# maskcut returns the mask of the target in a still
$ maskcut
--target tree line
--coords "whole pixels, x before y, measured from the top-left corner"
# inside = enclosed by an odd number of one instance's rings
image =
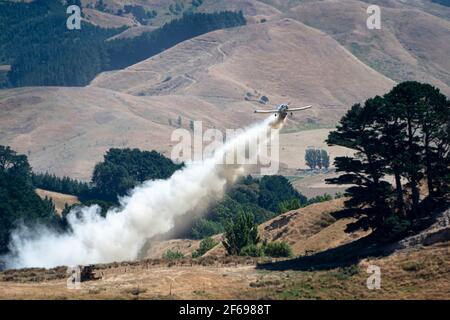
[[[155,55],[181,42],[211,31],[245,25],[246,21],[242,12],[235,12],[226,11],[217,13],[195,13],[185,14],[179,19],[173,20],[162,27],[152,32],[146,33],[134,38],[113,40],[108,42],[107,46],[110,63],[108,69],[121,69]]]
[[[399,234],[413,227],[420,217],[426,216],[440,203],[444,201],[449,192],[450,172],[450,102],[438,89],[428,84],[409,81],[397,85],[387,94],[369,99],[363,104],[355,104],[340,121],[336,129],[329,134],[327,141],[329,145],[337,145],[352,149],[356,152],[355,157],[337,157],[335,161],[336,171],[343,173],[336,178],[328,179],[329,184],[352,184],[345,194],[351,198],[345,203],[349,207],[358,209],[354,214],[361,218],[360,223],[361,227],[379,229],[388,233]],[[391,184],[389,177],[393,180]]]
[[[83,182],[67,177],[58,177],[52,174],[46,173],[36,173],[32,174],[32,181],[35,187],[51,191],[63,193],[77,196],[83,202],[101,201],[115,205],[119,205],[119,198],[125,195],[130,190],[139,184],[148,180],[163,179],[167,179],[177,170],[183,167],[185,164],[176,164],[166,157],[155,151],[142,151],[138,149],[133,149],[127,148],[123,149],[111,148],[106,153],[102,162],[97,163],[90,182]]]
[[[89,192],[90,187],[88,183],[80,181],[67,177],[59,177],[53,174],[45,173],[32,173],[32,182],[35,187],[47,190],[75,196],[81,197]]]

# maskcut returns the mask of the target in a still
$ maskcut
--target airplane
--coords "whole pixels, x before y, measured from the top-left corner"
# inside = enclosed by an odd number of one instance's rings
[[[254,113],[274,113],[276,117],[280,118],[277,120],[280,121],[284,120],[289,112],[290,112],[292,116],[293,112],[298,111],[305,110],[310,108],[313,107],[309,105],[307,106],[295,108],[289,108],[288,104],[280,104],[276,109],[270,110],[255,110]]]

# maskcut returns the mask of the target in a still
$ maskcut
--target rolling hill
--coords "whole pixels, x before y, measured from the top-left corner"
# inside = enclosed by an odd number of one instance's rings
[[[391,88],[394,82],[364,65],[329,36],[293,20],[285,19],[280,21],[251,25],[241,28],[213,32],[182,43],[154,57],[123,70],[104,73],[98,76],[87,88],[71,88],[43,87],[2,90],[0,94],[0,119],[2,131],[0,143],[10,145],[20,152],[29,154],[33,167],[37,170],[87,179],[94,165],[108,148],[131,146],[168,152],[170,148],[170,133],[175,128],[170,126],[169,120],[176,121],[178,116],[182,116],[186,129],[190,120],[204,120],[204,127],[233,128],[245,126],[261,118],[253,114],[253,110],[262,107],[257,101],[262,94],[270,98],[270,105],[288,100],[293,104],[314,104],[314,110],[304,114],[300,120],[290,122],[290,127],[300,127],[305,126],[325,127],[333,125],[351,104],[376,94],[380,94]]]
[[[329,125],[337,120],[349,104],[374,94],[383,92],[391,87],[394,82],[364,65],[330,37],[291,19],[284,19],[277,21],[257,24],[214,32],[184,42],[159,55],[120,71],[114,71],[102,74],[92,81],[91,86],[101,87],[138,96],[166,96],[171,95],[194,96],[228,109],[241,108],[244,98],[251,100],[266,95],[273,105],[289,99],[293,104],[315,104],[314,115],[322,125]],[[330,108],[336,109],[334,114],[329,112]]]
[[[249,23],[243,27],[215,31],[181,43],[151,58],[124,69],[102,73],[95,78],[89,86],[76,88],[40,87],[0,90],[0,142],[28,155],[34,169],[88,180],[93,167],[109,147],[137,147],[145,149],[155,149],[169,155],[172,145],[170,137],[180,116],[183,128],[188,128],[192,120],[202,120],[204,128],[236,128],[245,126],[262,118],[251,113],[257,108],[265,108],[283,102],[290,102],[294,105],[312,104],[314,108],[290,120],[281,138],[281,153],[283,165],[292,169],[304,167],[303,150],[309,146],[322,146],[327,133],[350,106],[369,97],[386,92],[398,81],[412,78],[433,83],[449,94],[449,8],[425,1],[417,0],[406,3],[395,0],[374,1],[382,7],[384,28],[375,31],[367,30],[365,24],[367,2],[353,0],[295,1],[258,0],[228,1],[205,0],[196,11],[209,12],[220,10],[243,10]],[[168,2],[156,1],[153,7],[159,12],[151,26],[137,26],[124,32],[120,37],[130,37],[154,28],[177,15],[167,14]],[[125,19],[112,13],[98,14],[90,8],[91,17],[98,16],[108,20],[108,15]],[[113,8],[122,7],[125,1],[104,1]],[[332,156],[347,154],[343,149],[332,149]],[[261,105],[259,101],[262,96],[270,98],[267,106]],[[315,129],[308,132],[296,132],[305,129]],[[141,2],[126,1],[133,5]]]
[[[450,61],[448,57],[450,50],[450,8],[428,4],[419,7],[421,2],[406,3],[399,1],[371,1],[370,4],[378,4],[381,8],[381,20],[382,24],[380,30],[369,30],[366,25],[368,2],[349,0],[344,1],[326,0],[324,1],[306,2],[290,9],[287,15],[308,25],[326,32],[344,46],[362,61],[376,70],[396,81],[414,80],[428,82],[438,87],[446,94],[450,95]],[[437,17],[437,6],[442,14]],[[427,8],[428,13],[419,8]]]

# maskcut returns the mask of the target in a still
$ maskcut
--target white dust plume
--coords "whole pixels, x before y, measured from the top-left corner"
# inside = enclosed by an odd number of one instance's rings
[[[273,116],[260,123],[247,129],[240,135],[228,142],[211,157],[200,162],[188,164],[182,169],[175,172],[169,179],[148,181],[132,190],[129,195],[121,199],[121,207],[110,210],[105,217],[100,216],[98,206],[85,207],[69,213],[68,220],[70,227],[68,233],[60,233],[44,227],[35,227],[31,228],[21,227],[13,232],[10,244],[10,253],[6,258],[6,267],[11,268],[68,266],[131,260],[136,259],[146,239],[166,232],[173,228],[176,217],[189,214],[198,208],[206,208],[210,201],[220,199],[228,183],[232,183],[238,176],[244,173],[241,166],[218,165],[226,151],[265,133],[274,126]]]

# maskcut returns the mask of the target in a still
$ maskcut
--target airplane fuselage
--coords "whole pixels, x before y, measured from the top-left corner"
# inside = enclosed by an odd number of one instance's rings
[[[299,111],[311,108],[311,106],[307,106],[298,108],[289,108],[288,104],[280,104],[276,109],[268,110],[256,110],[253,112],[258,113],[265,113],[265,114],[269,113],[273,113],[276,119],[273,123],[277,125],[282,124],[286,118],[289,112],[292,114],[293,112],[298,111]]]
[[[276,118],[277,117],[279,117],[280,120],[284,120],[286,117],[288,113],[288,105],[284,104],[282,104],[278,106],[277,111],[279,112],[275,113]]]

